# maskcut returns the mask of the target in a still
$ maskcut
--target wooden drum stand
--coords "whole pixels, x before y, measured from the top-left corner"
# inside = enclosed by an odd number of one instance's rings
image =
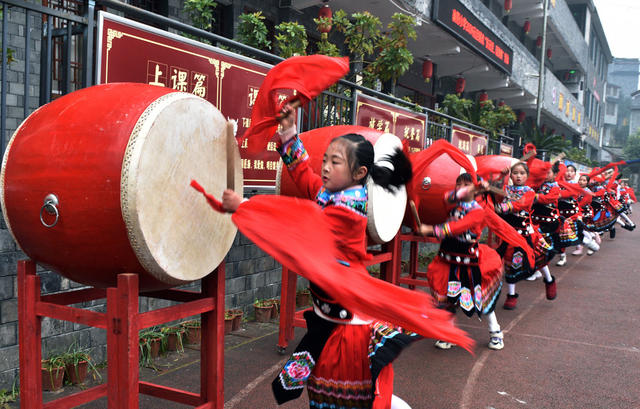
[[[106,396],[109,409],[139,409],[139,393],[179,403],[193,406],[197,409],[222,409],[224,405],[223,391],[224,371],[224,307],[225,273],[224,262],[219,265],[213,273],[202,279],[202,289],[201,293],[176,289],[170,289],[139,294],[137,274],[118,274],[117,286],[105,289],[89,288],[42,296],[40,292],[40,279],[36,274],[36,264],[31,260],[20,260],[17,265],[19,324],[20,408],[28,409],[71,408]],[[41,317],[48,317],[105,329],[107,333],[107,382],[80,392],[42,404],[41,351]],[[201,313],[202,325],[201,358],[201,388],[199,394],[150,383],[139,380],[139,351],[138,330]],[[142,313],[138,311],[139,295],[180,302],[181,304]],[[107,298],[107,313],[102,313],[68,306],[74,304],[102,298]]]

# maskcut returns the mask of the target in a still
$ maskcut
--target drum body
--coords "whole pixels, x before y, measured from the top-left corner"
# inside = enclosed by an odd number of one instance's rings
[[[401,139],[392,134],[361,126],[341,125],[315,129],[299,135],[309,155],[310,165],[316,174],[320,174],[323,156],[328,146],[333,138],[350,133],[360,134],[373,144],[376,161],[387,155],[392,154],[396,148],[402,149]],[[406,191],[404,186],[395,191],[388,191],[374,184],[369,177],[367,186],[368,190],[368,222],[367,231],[370,238],[378,243],[388,242],[395,237],[401,225],[406,206]],[[287,171],[282,169],[283,164],[280,160],[277,176],[276,194],[299,197],[305,197],[294,183]]]
[[[446,154],[442,154],[436,158],[418,173],[414,173],[411,183],[413,192],[416,197],[416,204],[421,223],[432,225],[436,224],[443,223],[447,220],[450,208],[444,201],[444,196],[446,192],[455,189],[456,180],[459,175],[466,172],[464,168],[457,163]],[[413,220],[413,216],[408,211],[405,217],[405,225],[409,226],[413,228],[415,224]],[[410,159],[419,163],[420,155],[426,154],[427,150],[424,150],[411,155]],[[472,164],[476,167],[474,157],[467,155]]]
[[[212,104],[194,95],[143,84],[117,83],[90,87],[64,96],[38,109],[25,120],[14,134],[5,151],[0,179],[2,212],[7,225],[18,245],[32,260],[74,281],[97,287],[114,286],[118,273],[138,273],[141,291],[168,288],[202,278],[214,270],[224,258],[237,232],[229,217],[212,211],[200,195],[188,185],[194,178],[211,192],[221,193],[226,186],[226,120]],[[236,191],[242,191],[242,174],[239,155],[235,145],[234,170]],[[44,204],[47,198],[55,197],[55,203]]]

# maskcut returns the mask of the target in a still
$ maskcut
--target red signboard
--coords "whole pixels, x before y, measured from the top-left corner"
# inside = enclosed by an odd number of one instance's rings
[[[487,147],[488,143],[486,135],[455,125],[453,127],[451,143],[467,154],[474,155],[485,155],[487,152]]]
[[[378,99],[357,93],[355,101],[356,106],[355,119],[355,125],[363,126],[378,129],[395,135],[402,139],[408,140],[409,149],[412,153],[424,149],[424,137],[425,131],[426,115],[402,108],[396,105],[387,103]]]
[[[222,112],[224,116],[237,121],[237,136],[241,136],[250,125],[251,111],[260,86],[271,66],[210,46],[200,43],[117,16],[101,12],[99,23],[97,78],[99,83],[124,82],[137,82],[166,87],[195,94],[209,101]],[[279,157],[275,149],[275,143],[269,143],[268,152],[258,157],[252,157],[246,154],[246,147],[240,147],[245,187],[255,187],[274,188]]]
[[[513,155],[513,146],[508,144],[501,143],[500,146],[500,155],[502,155],[512,157]]]

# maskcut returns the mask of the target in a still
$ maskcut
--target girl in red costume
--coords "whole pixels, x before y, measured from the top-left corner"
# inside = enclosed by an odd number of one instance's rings
[[[588,194],[580,194],[577,198],[579,205],[584,227],[583,233],[584,235],[583,243],[588,246],[587,255],[593,255],[595,251],[598,251],[601,241],[599,233],[595,233],[588,229],[586,221],[592,219],[593,215],[593,209],[591,205],[593,196]],[[591,191],[588,187],[589,181],[589,176],[586,174],[581,174],[578,180],[578,185],[587,193],[591,193]],[[571,254],[582,255],[582,246],[578,246],[578,249]]]
[[[526,184],[529,174],[529,169],[525,163],[519,162],[512,166],[510,170],[511,185],[505,185],[505,191],[506,195],[502,201],[495,206],[496,212],[512,226],[524,237],[535,252],[535,265],[530,265],[523,249],[504,243],[496,250],[502,255],[505,266],[505,280],[507,284],[507,296],[503,308],[511,310],[516,308],[518,295],[516,291],[516,283],[532,275],[536,270],[545,266],[553,255],[553,245],[546,240],[532,223],[531,218],[532,206],[536,198],[536,192]]]
[[[438,254],[428,266],[427,277],[432,293],[441,307],[454,310],[458,304],[466,315],[486,316],[488,322],[490,341],[488,345],[489,349],[499,350],[504,347],[504,337],[494,311],[502,286],[502,263],[498,254],[488,246],[477,244],[485,224],[485,209],[475,200],[475,196],[488,186],[488,182],[481,182],[481,186],[474,186],[471,174],[465,173],[456,178],[456,190],[446,193],[445,200],[450,206],[454,205],[447,222],[434,226],[422,224],[419,231],[423,235],[432,235],[441,240],[440,248]],[[449,349],[453,344],[443,341],[437,341],[435,346],[441,349]]]
[[[297,398],[306,384],[311,409],[346,408],[401,409],[409,406],[393,394],[393,372],[391,363],[403,348],[419,338],[418,334],[406,332],[387,323],[375,321],[368,317],[351,311],[339,303],[326,286],[322,289],[311,280],[313,311],[306,312],[307,332],[291,357],[271,385],[278,404]],[[399,149],[392,156],[375,163],[373,146],[360,135],[350,134],[335,138],[328,147],[324,155],[321,175],[315,174],[308,164],[308,154],[296,133],[293,110],[285,106],[286,117],[282,121],[283,131],[278,134],[280,143],[278,150],[298,188],[319,205],[336,241],[338,263],[351,268],[361,267],[366,256],[367,196],[366,178],[370,175],[375,183],[389,189],[399,188],[411,178],[411,166],[405,155]],[[231,212],[242,207],[240,196],[229,189],[223,193],[223,208]],[[373,297],[385,296],[381,294],[369,294]],[[355,287],[352,291],[367,291]],[[246,202],[254,202],[254,197]]]
[[[558,212],[557,203],[560,196],[560,188],[555,180],[559,170],[558,161],[548,169],[546,177],[544,181],[539,187],[536,193],[536,198],[532,208],[532,221],[536,226],[547,242],[553,245],[553,251],[557,253],[559,250],[558,246],[559,240],[558,234],[561,224],[561,219]],[[537,270],[542,273],[545,286],[547,299],[552,300],[556,298],[557,291],[555,278],[551,274],[547,264]],[[549,260],[553,257],[554,252],[549,252],[550,255]]]

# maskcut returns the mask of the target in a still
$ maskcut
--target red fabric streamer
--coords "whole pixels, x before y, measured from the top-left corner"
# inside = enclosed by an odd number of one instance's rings
[[[370,276],[362,265],[346,266],[338,262],[336,256],[339,252],[325,215],[319,206],[312,201],[284,196],[257,195],[241,204],[231,218],[239,230],[254,243],[287,268],[312,281],[346,308],[359,315],[391,323],[429,338],[445,340],[471,351],[474,343],[466,333],[452,324],[450,312],[436,308],[433,299],[426,293],[409,290]]]
[[[637,200],[635,194],[634,189],[630,187],[626,187],[627,192],[632,200],[635,202],[637,202]]]
[[[525,238],[519,234],[517,232],[514,228],[495,213],[493,209],[494,205],[491,199],[487,197],[487,201],[483,205],[485,212],[485,216],[484,220],[488,228],[504,241],[515,247],[519,247],[524,250],[531,266],[535,265],[535,254],[533,250],[529,245]]]
[[[331,57],[323,55],[312,55],[291,57],[273,67],[267,74],[265,79],[259,90],[251,115],[251,125],[245,132],[240,143],[246,139],[248,153],[257,153],[265,149],[267,144],[275,133],[279,124],[276,118],[277,113],[281,110],[282,105],[294,99],[299,99],[303,105],[307,103],[312,99],[344,76],[349,70],[349,57]],[[292,89],[297,91],[296,95],[279,104],[277,91],[281,89]]]

